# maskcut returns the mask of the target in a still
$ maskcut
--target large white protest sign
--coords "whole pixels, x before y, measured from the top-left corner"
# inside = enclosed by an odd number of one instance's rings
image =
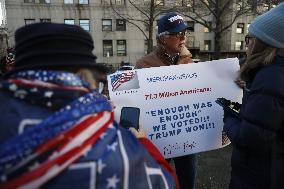
[[[226,145],[222,144],[223,114],[223,110],[215,101],[218,97],[223,97],[237,102],[241,102],[242,92],[234,82],[239,68],[238,60],[235,58],[206,62],[195,64],[187,64],[172,66],[149,68],[117,73],[108,76],[108,81],[111,100],[116,104],[116,115],[115,119],[119,122],[120,112],[122,107],[136,107],[140,108],[140,124],[145,130],[149,138],[166,158],[175,157],[220,148]]]

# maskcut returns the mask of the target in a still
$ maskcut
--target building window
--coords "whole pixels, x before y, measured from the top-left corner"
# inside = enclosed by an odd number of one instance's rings
[[[103,40],[103,56],[106,57],[113,56],[113,45],[112,40]]]
[[[73,0],[64,0],[64,4],[73,4],[74,3]]]
[[[210,28],[204,26],[204,32],[207,33],[211,32]],[[212,23],[213,22],[207,22],[210,27],[211,27]]]
[[[101,4],[104,5],[110,5],[110,0],[101,0]]]
[[[247,28],[246,32],[248,33],[248,29],[250,25],[250,23],[247,24]]]
[[[187,23],[189,27],[189,29],[188,30],[192,32],[194,32],[194,21],[187,21]]]
[[[236,9],[239,11],[243,9],[244,7],[244,1],[243,0],[240,0],[236,1]]]
[[[84,30],[89,31],[90,31],[90,23],[89,19],[80,19],[79,22],[79,24]]]
[[[112,4],[119,5],[125,5],[125,0],[112,0]]]
[[[244,44],[243,46],[244,42],[242,41],[239,41],[235,42],[235,50],[243,50]]]
[[[43,18],[44,19],[40,19],[40,22],[51,22],[51,19]]]
[[[110,19],[103,19],[102,22],[102,31],[112,31],[112,20]]]
[[[189,7],[193,7],[193,0],[175,0],[175,6]]]
[[[210,51],[211,49],[211,40],[204,40],[204,50],[206,51]]]
[[[237,23],[236,33],[240,33],[238,34],[244,33],[244,23]]]
[[[64,19],[64,23],[67,24],[74,25],[75,24],[75,20],[73,19]]]
[[[25,25],[31,24],[35,23],[35,19],[25,19]]]
[[[35,3],[35,0],[24,0],[24,3]]]
[[[39,3],[48,4],[50,4],[51,0],[39,0]]]
[[[126,31],[126,21],[122,19],[117,19],[116,22],[116,30],[119,31]]]
[[[155,5],[158,6],[164,6],[164,0],[155,0]]]
[[[127,52],[126,54],[126,40],[117,40],[117,56],[126,56]]]
[[[79,4],[89,4],[89,0],[79,0]]]
[[[146,6],[149,6],[150,4],[150,0],[143,0],[143,4]]]

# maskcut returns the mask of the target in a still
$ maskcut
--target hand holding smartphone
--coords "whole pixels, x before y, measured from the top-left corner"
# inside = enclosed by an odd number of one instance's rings
[[[223,107],[224,111],[226,111],[224,110],[231,112],[229,113],[235,116],[235,117],[239,118],[240,104],[236,102],[231,102],[231,101],[224,98],[218,98],[216,101],[216,103]]]
[[[120,125],[126,128],[134,127],[137,131],[139,129],[139,125],[140,109],[136,107],[123,107],[121,110],[120,121]]]

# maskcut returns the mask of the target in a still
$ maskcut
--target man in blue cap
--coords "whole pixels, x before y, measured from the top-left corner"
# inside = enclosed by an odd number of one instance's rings
[[[181,59],[180,54],[185,47],[186,41],[187,39],[186,34],[189,27],[182,17],[178,14],[174,12],[170,12],[162,17],[159,21],[158,24],[157,43],[157,47],[154,51],[138,60],[136,66],[138,68],[144,68],[175,65],[182,63]],[[178,176],[180,184],[181,189],[194,189],[194,184],[196,172],[196,155],[186,155],[188,156],[177,157],[173,159],[175,164],[176,172]]]
[[[187,40],[186,33],[189,26],[184,22],[183,17],[174,12],[172,12],[167,14],[160,19],[158,23],[157,44],[157,48],[151,53],[138,60],[136,66],[138,68],[144,68],[153,67],[166,66],[178,64],[179,54],[185,46],[186,40]]]

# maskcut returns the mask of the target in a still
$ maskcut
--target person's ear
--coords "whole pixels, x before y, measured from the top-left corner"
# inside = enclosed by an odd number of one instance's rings
[[[166,44],[165,37],[164,36],[160,36],[160,38],[159,39],[161,44],[164,45]]]

